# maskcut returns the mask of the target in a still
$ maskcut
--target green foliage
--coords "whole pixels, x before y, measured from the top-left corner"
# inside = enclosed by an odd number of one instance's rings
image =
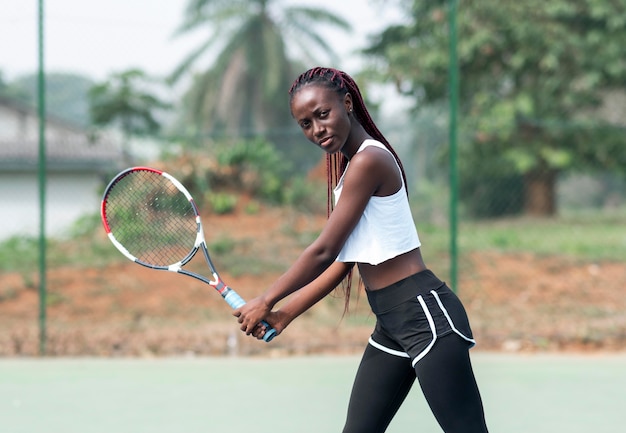
[[[617,261],[626,256],[626,228],[623,222],[626,217],[626,207],[611,211],[603,210],[564,212],[562,216],[551,219],[522,218],[503,218],[496,220],[492,219],[484,221],[463,219],[459,228],[459,248],[462,256],[466,256],[473,252],[488,251],[493,250],[512,253],[529,253],[548,256],[565,257],[588,262]],[[421,242],[428,247],[424,249],[426,263],[436,262],[444,267],[448,261],[446,258],[449,253],[449,227],[445,224],[430,224],[416,220]]]
[[[70,229],[69,234],[70,238],[78,238],[84,236],[89,236],[98,230],[102,228],[102,221],[99,213],[90,214],[84,215],[79,218],[75,221]]]
[[[258,214],[261,208],[259,202],[252,200],[246,204],[245,209],[244,207],[244,212],[249,215],[254,215]]]
[[[477,0],[459,3],[457,46],[461,79],[460,96],[464,134],[459,151],[460,159],[465,166],[463,184],[475,173],[486,172],[481,166],[490,166],[503,177],[526,174],[555,173],[566,170],[622,170],[626,163],[626,128],[611,124],[598,108],[610,92],[623,91],[626,78],[626,1],[585,0],[519,1]],[[448,92],[449,40],[447,8],[445,1],[427,2],[416,0],[404,3],[412,19],[409,24],[392,26],[376,37],[366,52],[374,59],[373,68],[382,80],[395,82],[399,90],[414,97],[420,106],[445,99]],[[498,180],[476,177],[480,185]]]
[[[181,109],[182,117],[179,122],[178,129],[194,135],[223,134],[238,137],[249,137],[257,131],[283,130],[292,122],[287,101],[286,91],[301,68],[287,56],[287,45],[304,47],[300,52],[306,53],[308,64],[316,52],[329,56],[332,64],[337,62],[332,48],[315,29],[319,26],[349,31],[349,23],[337,16],[320,8],[289,5],[277,0],[235,0],[216,2],[205,0],[188,0],[183,21],[178,30],[178,35],[201,31],[209,35],[171,74],[170,79],[173,83],[190,72],[199,59],[210,53],[218,53],[211,61],[211,68],[192,75],[190,88],[186,93]],[[277,143],[281,140],[276,137],[271,139]]]
[[[521,176],[513,174],[494,177],[488,174],[482,174],[474,173],[465,177],[465,181],[460,185],[460,194],[465,198],[464,203],[464,211],[469,217],[486,218],[519,215],[523,207],[523,180]]]
[[[217,256],[225,255],[226,254],[231,253],[235,246],[235,242],[230,238],[223,236],[211,242],[207,246],[210,251]]]
[[[138,69],[131,69],[126,71],[112,74],[107,81],[94,85],[89,91],[89,105],[91,121],[97,126],[117,125],[127,135],[153,134],[159,131],[161,126],[156,114],[157,111],[167,109],[171,106],[156,96],[155,81],[151,79],[142,71]]]
[[[233,145],[222,147],[217,151],[217,160],[220,166],[229,167],[232,171],[232,176],[239,180],[244,190],[261,199],[276,204],[286,204],[304,210],[319,212],[326,207],[326,186],[307,180],[302,173],[293,173],[291,162],[287,160],[279,153],[274,145],[262,139],[240,141]]]
[[[271,143],[261,139],[239,141],[233,145],[221,145],[216,154],[217,161],[220,166],[226,166],[233,169],[232,175],[238,178],[247,191],[260,198],[277,203],[282,203],[284,199],[285,178],[290,169],[289,162],[283,159]]]
[[[210,206],[212,211],[217,214],[225,214],[232,213],[236,207],[237,201],[237,197],[231,194],[223,193],[208,193],[206,196],[206,200]]]
[[[283,163],[272,144],[260,139],[255,139],[251,140],[243,140],[239,141],[233,145],[222,145],[217,154],[217,160],[220,165],[235,166],[243,166],[247,165],[258,168],[268,168]]]
[[[464,223],[460,231],[460,247],[464,252],[487,250],[494,250],[513,252],[532,252],[536,254],[552,256],[564,256],[584,260],[614,260],[626,256],[626,230],[624,226],[625,209],[618,209],[613,212],[575,212],[553,219],[522,218],[508,220]]]
[[[326,212],[326,185],[321,182],[312,181],[300,176],[292,177],[290,182],[285,186],[284,197],[284,203],[304,211],[306,211],[318,214]]]
[[[243,195],[267,203],[282,205],[286,204],[303,209],[315,211],[320,209],[319,202],[325,210],[325,199],[317,200],[321,193],[325,196],[326,188],[305,179],[307,171],[297,171],[292,168],[292,164],[276,148],[272,143],[260,138],[246,140],[230,141],[221,141],[212,143],[210,148],[201,152],[187,152],[181,156],[173,157],[166,162],[166,170],[179,179],[189,190],[202,208],[205,203],[216,213],[229,213],[238,205],[236,196]],[[259,203],[252,203],[245,211],[251,213],[258,211]]]
[[[38,241],[36,238],[23,236],[14,236],[0,243],[0,270],[5,271],[11,271],[24,272],[29,269],[33,269],[34,265],[38,259]]]
[[[428,222],[441,221],[447,217],[447,210],[449,206],[449,194],[443,192],[444,189],[440,183],[424,178],[419,181],[416,185],[411,187],[410,192],[410,202],[413,218],[419,226]]]

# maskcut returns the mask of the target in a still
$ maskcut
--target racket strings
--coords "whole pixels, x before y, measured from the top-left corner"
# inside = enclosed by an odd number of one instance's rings
[[[185,259],[194,248],[198,230],[195,208],[186,196],[167,178],[151,171],[134,171],[120,179],[110,190],[106,199],[106,218],[111,232],[115,239],[140,261],[155,266],[169,266]]]

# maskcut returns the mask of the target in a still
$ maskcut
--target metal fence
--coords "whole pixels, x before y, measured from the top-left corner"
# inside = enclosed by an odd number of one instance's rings
[[[0,96],[0,256],[3,260],[0,293],[0,355],[78,355],[210,353],[229,351],[232,328],[221,324],[228,313],[223,306],[199,299],[212,296],[195,288],[173,289],[171,299],[154,299],[148,287],[138,287],[137,279],[130,279],[104,237],[98,221],[101,191],[112,174],[131,163],[167,164],[193,182],[220,168],[211,144],[221,140],[213,136],[174,135],[166,129],[150,136],[130,136],[116,128],[92,128],[86,95],[95,83],[73,74],[42,73],[20,79],[21,97]],[[581,347],[626,348],[626,179],[622,169],[577,168],[513,171],[500,159],[477,156],[468,143],[476,131],[456,117],[456,100],[449,106],[390,114],[378,113],[379,125],[399,151],[408,174],[412,207],[428,264],[451,284],[476,318],[473,325],[489,347],[511,349]],[[318,196],[299,184],[292,194],[316,204],[303,211],[291,202],[281,205],[294,208],[280,214],[281,204],[268,204],[261,198],[246,201],[214,240],[214,247],[228,257],[224,264],[239,281],[249,272],[253,281],[261,278],[257,266],[278,273],[294,257],[281,251],[302,249],[321,227],[325,211],[324,188]],[[298,131],[286,128],[262,133],[275,138],[281,160],[298,160],[279,182],[315,182],[319,157],[316,152],[285,155],[297,146],[306,146]],[[338,332],[323,307],[314,317],[318,322],[329,322],[329,332]],[[266,262],[241,264],[248,255],[266,256]],[[341,303],[331,298],[326,308],[341,315]],[[283,235],[282,243],[271,249],[273,231]],[[134,291],[141,294],[130,307],[123,299]],[[206,147],[191,152],[187,146],[196,139]],[[275,218],[286,218],[284,225],[264,226]],[[158,314],[175,309],[179,315],[160,319]],[[255,225],[262,230],[246,234],[244,224]],[[626,98],[614,102],[624,114]],[[329,343],[313,341],[311,345],[321,350]],[[550,119],[534,119],[535,124],[548,123]],[[212,336],[219,327],[219,344]],[[350,325],[345,338],[350,341]]]

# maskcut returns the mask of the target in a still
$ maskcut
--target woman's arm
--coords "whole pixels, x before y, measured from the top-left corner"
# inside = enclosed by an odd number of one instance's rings
[[[346,240],[360,219],[369,200],[383,184],[390,189],[396,184],[396,191],[401,185],[399,173],[393,156],[387,151],[377,148],[368,148],[353,157],[344,177],[342,195],[318,238],[308,247],[303,252],[289,269],[268,288],[264,294],[252,300],[235,311],[234,315],[239,318],[242,331],[250,334],[262,318],[266,317],[277,302],[312,282],[334,263]]]
[[[268,313],[265,319],[279,334],[294,320],[322,299],[338,286],[353,267],[354,263],[335,262],[330,266],[319,277],[290,296],[288,302],[279,309],[273,312]],[[259,327],[254,330],[252,334],[259,339],[263,337],[265,330]]]

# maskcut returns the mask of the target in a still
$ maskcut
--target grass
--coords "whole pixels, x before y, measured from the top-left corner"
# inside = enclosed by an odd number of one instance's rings
[[[109,240],[103,234],[99,217],[90,215],[77,222],[75,230],[63,239],[46,239],[46,266],[51,267],[71,266],[82,267],[95,267],[126,260],[111,244]],[[15,236],[0,242],[0,272],[17,272],[25,276],[31,275],[38,268],[39,258],[39,238],[32,236]]]
[[[604,211],[568,213],[554,218],[518,218],[478,221],[460,221],[458,243],[461,257],[474,251],[496,250],[504,252],[529,252],[540,255],[564,256],[587,261],[606,261],[619,260],[626,256],[626,208],[610,212]],[[125,260],[101,233],[99,218],[81,220],[79,228],[67,240],[48,240],[46,258],[48,267],[72,266],[79,267],[101,266]],[[222,264],[238,272],[242,270],[259,272],[264,269],[280,270],[284,263],[274,263],[280,254],[259,253],[250,240],[237,241],[225,238],[209,247]],[[37,239],[33,237],[13,237],[0,243],[0,271],[15,271],[27,276],[36,269],[39,257]],[[418,228],[427,260],[446,257],[449,251],[449,227],[418,222]],[[280,235],[296,237],[295,242],[299,245],[312,241],[314,237],[282,229]]]
[[[480,221],[461,221],[459,225],[458,246],[461,255],[475,251],[496,250],[504,252],[529,252],[539,255],[563,256],[588,261],[607,261],[620,260],[626,256],[626,208],[614,212],[604,211],[569,213],[553,218],[531,218],[527,217]],[[449,250],[449,228],[430,225],[418,225],[426,253],[432,256],[447,255]]]

